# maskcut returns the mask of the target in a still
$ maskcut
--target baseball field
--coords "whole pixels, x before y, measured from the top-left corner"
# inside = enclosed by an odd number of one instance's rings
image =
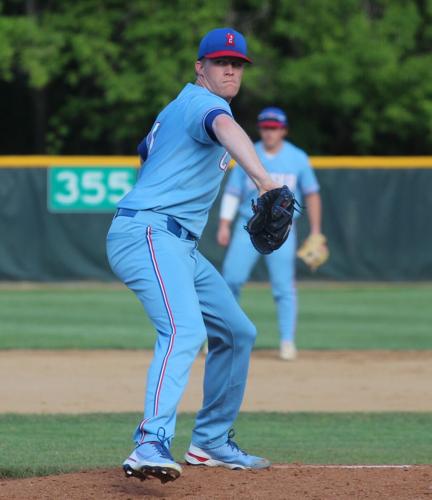
[[[277,358],[278,335],[270,289],[256,284],[245,289],[243,306],[260,330],[252,360],[246,398],[235,429],[239,444],[248,451],[268,457],[275,465],[269,470],[248,472],[184,467],[184,474],[176,482],[164,485],[155,480],[142,482],[124,477],[120,465],[131,449],[131,433],[141,414],[146,370],[149,365],[154,334],[134,296],[121,286],[95,283],[50,285],[6,284],[0,286],[0,315],[2,322],[0,340],[0,499],[102,498],[111,499],[154,498],[286,498],[291,499],[376,498],[423,499],[432,497],[432,295],[432,284],[383,284],[317,283],[299,285],[300,307],[298,330],[299,360],[286,363]],[[198,356],[182,403],[172,453],[180,461],[189,441],[195,411],[201,406],[204,356]]]

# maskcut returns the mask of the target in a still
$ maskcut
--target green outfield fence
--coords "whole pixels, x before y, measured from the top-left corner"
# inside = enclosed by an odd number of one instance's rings
[[[0,234],[0,280],[58,281],[65,280],[114,280],[107,264],[105,254],[105,236],[113,214],[115,203],[133,184],[139,159],[129,156],[0,156],[0,197],[1,203]],[[432,280],[432,157],[311,157],[320,183],[324,210],[323,230],[328,237],[331,257],[328,263],[313,275],[298,261],[298,276],[303,279],[370,280]],[[215,240],[219,199],[210,215],[209,223],[200,242],[200,250],[220,268],[224,253]],[[307,219],[304,215],[297,224],[300,240],[307,234]],[[261,264],[255,272],[254,279],[265,279],[265,270]]]

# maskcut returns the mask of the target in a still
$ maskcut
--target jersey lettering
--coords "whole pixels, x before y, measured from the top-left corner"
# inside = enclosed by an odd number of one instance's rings
[[[147,137],[147,140],[148,154],[150,154],[152,148],[153,148],[156,135],[160,127],[161,123],[159,122],[155,122]]]
[[[219,164],[219,168],[225,172],[227,170],[229,163],[229,161],[227,161],[228,153],[226,150],[225,152],[221,159]]]

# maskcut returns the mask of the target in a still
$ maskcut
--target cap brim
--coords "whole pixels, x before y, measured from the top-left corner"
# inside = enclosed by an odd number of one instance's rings
[[[218,51],[208,54],[204,56],[209,59],[213,59],[225,57],[232,57],[243,60],[244,61],[252,64],[252,60],[240,52],[228,50],[223,50],[225,51]]]
[[[264,120],[259,122],[258,123],[258,127],[263,128],[286,128],[287,126],[287,124],[277,121],[268,120]]]

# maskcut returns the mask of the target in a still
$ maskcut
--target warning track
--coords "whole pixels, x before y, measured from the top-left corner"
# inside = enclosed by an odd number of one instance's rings
[[[321,411],[325,412],[388,411],[432,411],[432,351],[302,351],[298,360],[292,363],[280,361],[275,351],[258,351],[253,354],[246,396],[242,407],[243,411]],[[0,353],[0,413],[10,412],[25,413],[68,413],[142,411],[145,377],[151,358],[150,351],[39,351],[11,350]],[[201,355],[194,365],[187,390],[180,407],[180,411],[195,411],[199,409],[202,399],[202,381],[204,365],[204,359]]]

